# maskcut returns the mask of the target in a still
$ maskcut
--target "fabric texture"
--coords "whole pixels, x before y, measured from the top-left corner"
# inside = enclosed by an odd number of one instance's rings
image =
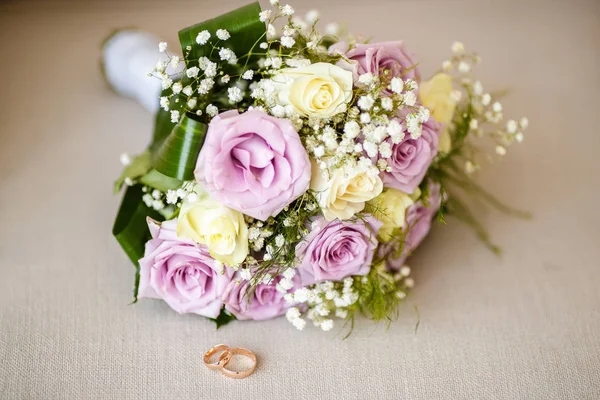
[[[507,114],[527,114],[531,125],[523,144],[510,149],[503,162],[484,168],[479,180],[495,194],[516,206],[534,211],[533,221],[519,221],[494,212],[483,214],[494,240],[504,248],[504,255],[497,259],[464,226],[453,220],[446,226],[436,226],[410,263],[417,283],[398,319],[387,328],[360,321],[346,341],[338,328],[325,334],[309,326],[301,333],[283,318],[264,322],[236,322],[216,331],[212,323],[194,315],[178,315],[161,301],[144,299],[130,306],[134,269],[110,233],[119,198],[112,195],[112,181],[120,172],[119,153],[142,151],[150,134],[152,117],[133,101],[115,96],[105,85],[97,69],[100,42],[114,27],[139,26],[167,39],[172,48],[177,48],[176,30],[245,4],[244,0],[212,2],[207,0],[158,2],[42,0],[0,3],[1,89],[0,112],[0,399],[560,399],[600,399],[600,212],[600,177],[598,117],[600,98],[600,4],[597,0],[557,1],[405,1],[375,0],[370,2],[299,0],[292,2],[298,14],[321,7],[323,22],[347,21],[349,30],[382,40],[404,40],[408,50],[417,54],[423,76],[431,75],[449,53],[452,40],[461,40],[484,58],[478,73],[488,90],[511,90],[503,104]],[[203,367],[200,356],[217,342],[253,349],[260,359],[256,373],[245,380],[230,380]]]

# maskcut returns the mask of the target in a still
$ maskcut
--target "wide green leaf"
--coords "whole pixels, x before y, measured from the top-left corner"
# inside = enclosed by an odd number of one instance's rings
[[[150,171],[139,179],[139,182],[143,184],[152,188],[157,189],[162,192],[166,192],[169,190],[173,190],[178,188],[184,183],[180,180],[169,177],[161,173],[154,169],[151,169]]]
[[[147,224],[147,218],[149,217],[159,221],[165,220],[159,213],[149,207],[143,202],[142,198],[144,194],[141,185],[136,185],[127,188],[115,220],[113,227],[113,234],[136,268],[136,277],[134,291],[134,302],[137,297],[137,291],[139,284],[139,265],[138,260],[144,256],[145,244],[151,237]]]
[[[171,121],[171,116],[170,111],[166,111],[162,108],[159,108],[156,115],[153,133],[149,148],[150,152],[154,154],[158,148],[162,145],[164,141],[169,135],[176,124]],[[171,100],[169,110],[181,110],[181,102],[175,102],[178,96],[174,95]],[[167,96],[173,93],[171,89],[162,90],[161,96]]]
[[[199,153],[205,138],[207,130],[207,125],[203,122],[197,120],[195,115],[190,113],[186,113],[164,141],[161,147],[157,150],[153,163],[154,169],[160,173],[168,177],[180,180],[190,180],[194,178],[193,173]]]
[[[203,56],[210,57],[212,50],[211,45],[200,45],[196,43],[196,38],[199,33],[206,30],[211,34],[211,41],[217,40],[215,34],[218,29],[225,29],[231,34],[231,38],[225,42],[221,42],[221,45],[233,50],[240,60],[242,61],[241,57],[248,56],[252,50],[266,34],[266,28],[264,22],[260,22],[259,15],[261,8],[259,2],[255,2],[242,7],[201,23],[182,29],[178,34],[183,53],[189,66],[193,65],[197,65],[198,59]],[[213,52],[213,56],[217,57],[218,52]],[[188,53],[188,45],[191,49]]]
[[[216,324],[216,328],[217,330],[221,327],[235,320],[237,319],[233,316],[233,315],[229,313],[223,308],[217,318],[208,318]]]
[[[115,181],[114,186],[114,190],[115,194],[120,191],[124,183],[126,178],[135,179],[139,178],[146,174],[150,169],[152,164],[151,161],[151,155],[149,151],[145,151],[145,152],[135,157],[135,159],[129,165],[124,168],[122,173],[120,177]]]

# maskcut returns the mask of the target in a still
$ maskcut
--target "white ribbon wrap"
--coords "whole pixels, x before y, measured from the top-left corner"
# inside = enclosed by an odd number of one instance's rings
[[[161,80],[148,75],[159,60],[168,61],[167,55],[158,51],[159,38],[150,33],[136,30],[124,30],[116,33],[105,42],[102,51],[103,55],[102,61],[107,81],[118,94],[135,100],[150,112],[155,113],[159,106],[159,98],[161,91]]]

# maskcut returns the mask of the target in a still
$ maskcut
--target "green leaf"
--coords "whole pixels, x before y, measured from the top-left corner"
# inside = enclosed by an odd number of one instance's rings
[[[165,111],[163,108],[159,108],[155,118],[155,123],[152,138],[148,149],[154,154],[160,147],[177,123],[171,122],[171,110],[181,110],[181,102],[174,101],[179,97],[175,94],[171,99],[169,109],[169,111]],[[169,88],[162,91],[160,96],[168,96],[172,94],[172,89]],[[174,83],[178,81],[178,79],[174,79]]]
[[[218,317],[216,318],[208,318],[216,324],[216,330],[232,321],[236,320],[236,318],[232,315],[228,313],[225,309],[222,309]]]
[[[148,173],[140,178],[139,181],[143,184],[158,190],[162,192],[165,192],[169,190],[173,190],[178,188],[182,185],[182,181],[180,180],[169,177],[161,173],[154,169],[151,169]]]
[[[197,158],[205,138],[207,129],[206,124],[195,119],[195,115],[187,112],[173,129],[162,145],[157,151],[154,160],[153,165],[156,170],[162,174],[168,177],[180,180],[192,180],[194,176],[193,172],[196,165]]]
[[[149,151],[145,151],[145,152],[139,155],[133,160],[131,164],[125,167],[120,177],[115,181],[114,186],[114,190],[115,194],[119,192],[123,185],[126,178],[136,179],[146,174],[150,170],[152,162],[151,161],[151,155]]]
[[[137,294],[139,283],[139,265],[138,260],[144,256],[145,244],[151,237],[147,224],[147,217],[160,221],[165,220],[162,216],[154,210],[146,206],[142,199],[143,193],[141,185],[135,185],[127,188],[120,206],[113,228],[113,234],[136,268],[136,275],[134,291],[134,303],[137,299]]]
[[[211,34],[211,41],[217,41],[215,34],[218,29],[227,29],[231,35],[231,38],[225,42],[218,43],[234,51],[240,61],[249,57],[252,50],[266,34],[266,28],[264,23],[260,21],[259,16],[261,9],[259,2],[255,2],[242,7],[201,23],[182,29],[178,34],[182,50],[188,66],[197,65],[199,58],[203,56],[210,57],[212,52],[214,57],[217,57],[217,52],[212,51],[212,46],[208,45],[200,45],[196,43],[196,38],[199,32],[206,30]],[[186,50],[189,45],[191,50]]]

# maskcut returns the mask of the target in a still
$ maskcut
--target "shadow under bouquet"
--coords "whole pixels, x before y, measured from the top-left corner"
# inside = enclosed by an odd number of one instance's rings
[[[452,55],[434,76],[423,78],[417,60],[402,41],[371,43],[341,31],[336,24],[328,24],[322,34],[317,30],[318,12],[310,11],[304,19],[295,17],[293,7],[271,0],[271,8],[263,10],[257,2],[179,31],[181,51],[170,51],[166,43],[140,31],[118,31],[103,44],[103,72],[117,93],[133,97],[157,115],[150,146],[135,158],[123,153],[124,171],[115,184],[115,192],[126,189],[112,232],[136,267],[134,298],[162,299],[178,313],[193,313],[212,319],[220,326],[232,320],[264,320],[284,315],[296,328],[303,329],[308,321],[327,332],[338,318],[353,325],[356,315],[389,322],[397,317],[399,305],[414,284],[406,260],[428,234],[433,221],[445,222],[447,215],[456,216],[471,225],[488,246],[497,251],[461,196],[472,195],[504,212],[517,213],[490,196],[472,180],[472,173],[480,167],[480,146],[487,142],[501,157],[510,143],[522,141],[527,119],[503,121],[502,107],[469,72],[481,60],[457,42],[452,45]]]

